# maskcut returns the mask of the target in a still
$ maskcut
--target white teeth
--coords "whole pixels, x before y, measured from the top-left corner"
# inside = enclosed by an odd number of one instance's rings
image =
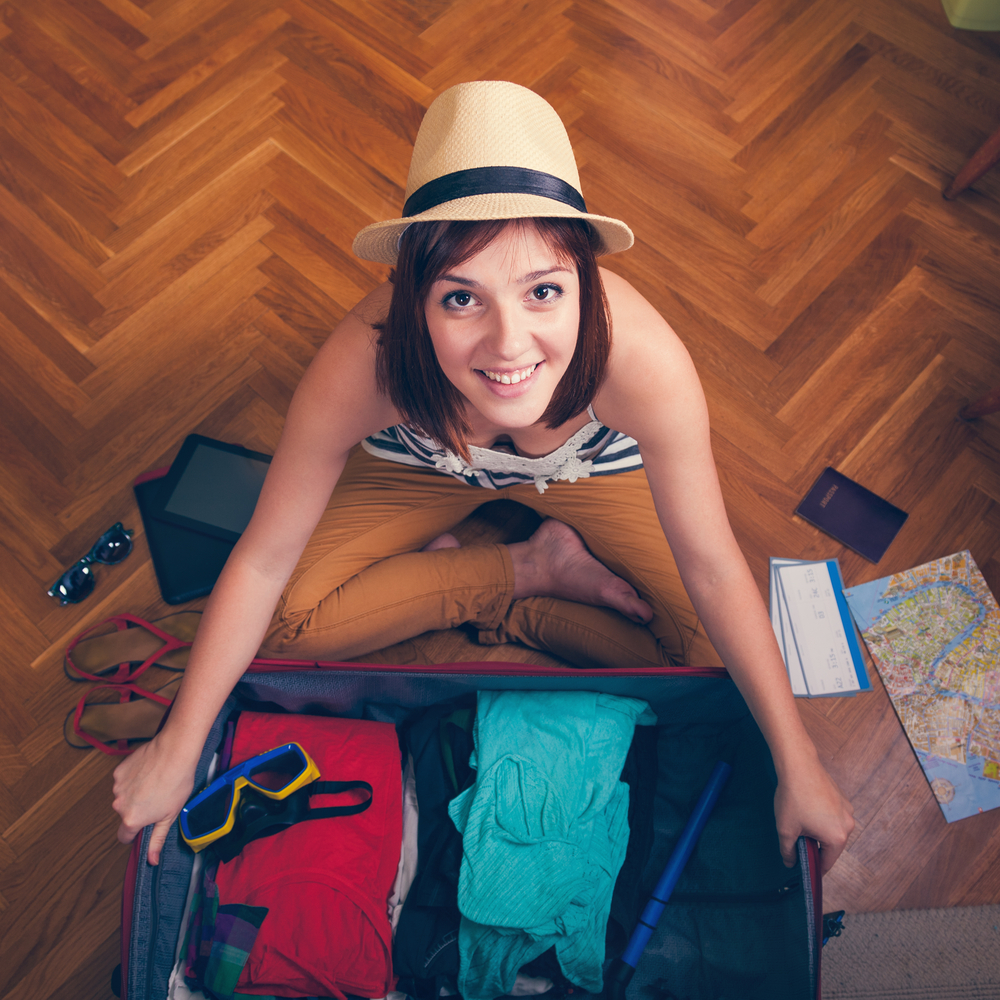
[[[482,370],[485,375],[493,381],[503,384],[516,384],[530,377],[537,367],[537,363],[528,368],[516,371],[512,373],[499,373],[487,370]]]

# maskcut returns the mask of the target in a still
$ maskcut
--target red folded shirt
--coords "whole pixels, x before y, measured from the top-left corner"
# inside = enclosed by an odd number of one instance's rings
[[[219,903],[267,907],[267,912],[235,991],[266,996],[329,996],[346,1000],[344,993],[380,998],[393,988],[390,925],[386,909],[400,857],[402,826],[401,758],[395,727],[388,724],[337,718],[245,712],[239,716],[231,759],[236,763],[286,742],[299,742],[317,764],[323,781],[367,781],[373,788],[371,807],[356,815],[303,821],[273,836],[253,841],[232,862],[218,866]],[[311,800],[311,808],[350,804],[359,793],[349,792],[338,795],[316,795]]]

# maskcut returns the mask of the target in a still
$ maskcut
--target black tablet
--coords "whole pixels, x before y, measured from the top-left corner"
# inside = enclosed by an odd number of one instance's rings
[[[177,457],[162,482],[158,493],[149,506],[149,514],[154,518],[231,542],[237,541],[249,522],[255,508],[271,458],[267,455],[192,433],[186,438]]]
[[[144,525],[146,539],[161,593],[166,603],[173,605],[183,603],[209,594],[218,578],[235,543],[184,528],[155,518],[150,515],[150,506],[156,506],[164,476],[147,475],[139,478],[133,487]]]

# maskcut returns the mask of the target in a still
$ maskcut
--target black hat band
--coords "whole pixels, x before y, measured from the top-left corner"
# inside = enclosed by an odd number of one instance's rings
[[[420,187],[406,200],[402,215],[405,219],[414,216],[447,202],[471,196],[498,193],[514,193],[540,196],[566,204],[583,213],[588,212],[582,196],[572,185],[553,175],[528,168],[509,167],[481,167],[458,171],[441,176]]]

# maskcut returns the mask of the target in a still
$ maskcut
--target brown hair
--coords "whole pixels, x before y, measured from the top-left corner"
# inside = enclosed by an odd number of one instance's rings
[[[443,273],[483,251],[508,227],[534,227],[547,244],[577,266],[580,290],[580,324],[574,354],[542,417],[549,428],[555,428],[588,408],[605,377],[611,344],[610,313],[595,258],[600,238],[586,221],[560,218],[414,223],[402,235],[396,266],[389,276],[394,288],[386,319],[373,325],[379,332],[376,348],[376,384],[410,424],[469,462],[467,438],[471,430],[464,415],[463,396],[441,371],[426,324],[425,305],[431,286]]]

